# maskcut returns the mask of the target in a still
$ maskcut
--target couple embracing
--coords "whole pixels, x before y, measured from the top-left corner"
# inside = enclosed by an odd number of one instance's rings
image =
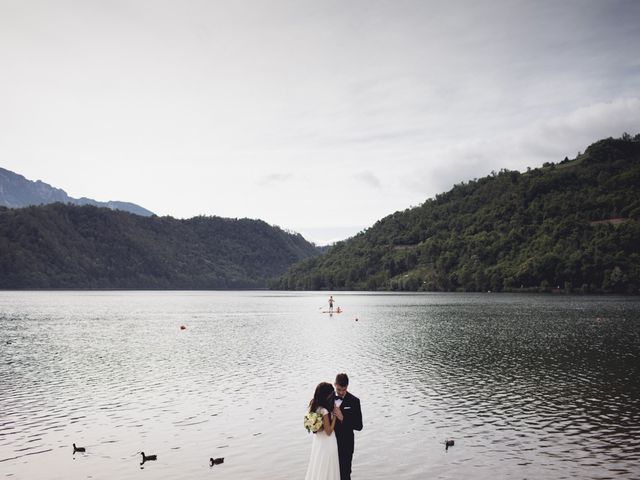
[[[335,383],[335,388],[329,383],[323,382],[318,385],[309,406],[309,412],[314,412],[321,416],[322,424],[318,430],[314,433],[311,454],[305,480],[350,480],[352,459],[354,450],[354,430],[360,431],[363,427],[360,403],[359,399],[347,391],[349,380],[345,373],[341,373],[336,376]]]

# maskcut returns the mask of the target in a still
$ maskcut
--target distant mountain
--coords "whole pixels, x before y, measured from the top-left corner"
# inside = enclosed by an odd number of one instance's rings
[[[640,135],[632,137],[626,133],[621,139],[606,139],[589,146],[583,155],[524,172],[503,170],[486,177],[460,184],[417,207],[397,212],[384,218],[365,231],[330,248],[328,253],[296,265],[270,287],[282,289],[449,291],[561,291],[640,293]]]
[[[103,208],[56,203],[17,209],[0,208],[0,289],[38,289],[42,288],[89,289],[201,289],[264,288],[268,279],[280,275],[295,262],[319,254],[317,248],[298,234],[292,234],[259,220],[204,217],[180,220],[169,217],[145,217]]]
[[[78,199],[70,197],[64,190],[57,188],[41,181],[31,181],[20,175],[0,167],[0,206],[5,206],[9,208],[19,208],[34,205],[40,205],[58,202],[79,205],[91,205],[130,212],[137,215],[146,216],[155,215],[150,211],[133,203],[116,201],[101,202],[84,197]]]

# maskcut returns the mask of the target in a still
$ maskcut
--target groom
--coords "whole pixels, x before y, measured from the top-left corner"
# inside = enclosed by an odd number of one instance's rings
[[[334,387],[335,385],[336,395],[334,413],[338,420],[334,430],[336,436],[338,448],[341,480],[351,480],[351,468],[354,449],[354,430],[360,431],[363,427],[360,400],[356,397],[347,391],[349,380],[346,373],[339,373],[336,377]]]

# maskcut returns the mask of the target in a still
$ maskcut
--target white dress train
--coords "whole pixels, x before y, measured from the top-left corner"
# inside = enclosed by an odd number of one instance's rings
[[[310,459],[305,478],[305,480],[340,480],[340,475],[338,451],[337,441],[334,433],[328,435],[323,431],[313,434],[312,445]],[[329,414],[327,409],[320,407],[315,411],[322,416]]]

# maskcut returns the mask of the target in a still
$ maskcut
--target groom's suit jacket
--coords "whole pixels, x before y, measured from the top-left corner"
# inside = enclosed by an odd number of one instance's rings
[[[361,407],[359,399],[350,393],[348,391],[339,407],[343,415],[343,422],[337,421],[334,430],[338,445],[339,454],[342,459],[346,455],[349,459],[349,463],[354,450],[354,430],[360,431],[363,427]]]

